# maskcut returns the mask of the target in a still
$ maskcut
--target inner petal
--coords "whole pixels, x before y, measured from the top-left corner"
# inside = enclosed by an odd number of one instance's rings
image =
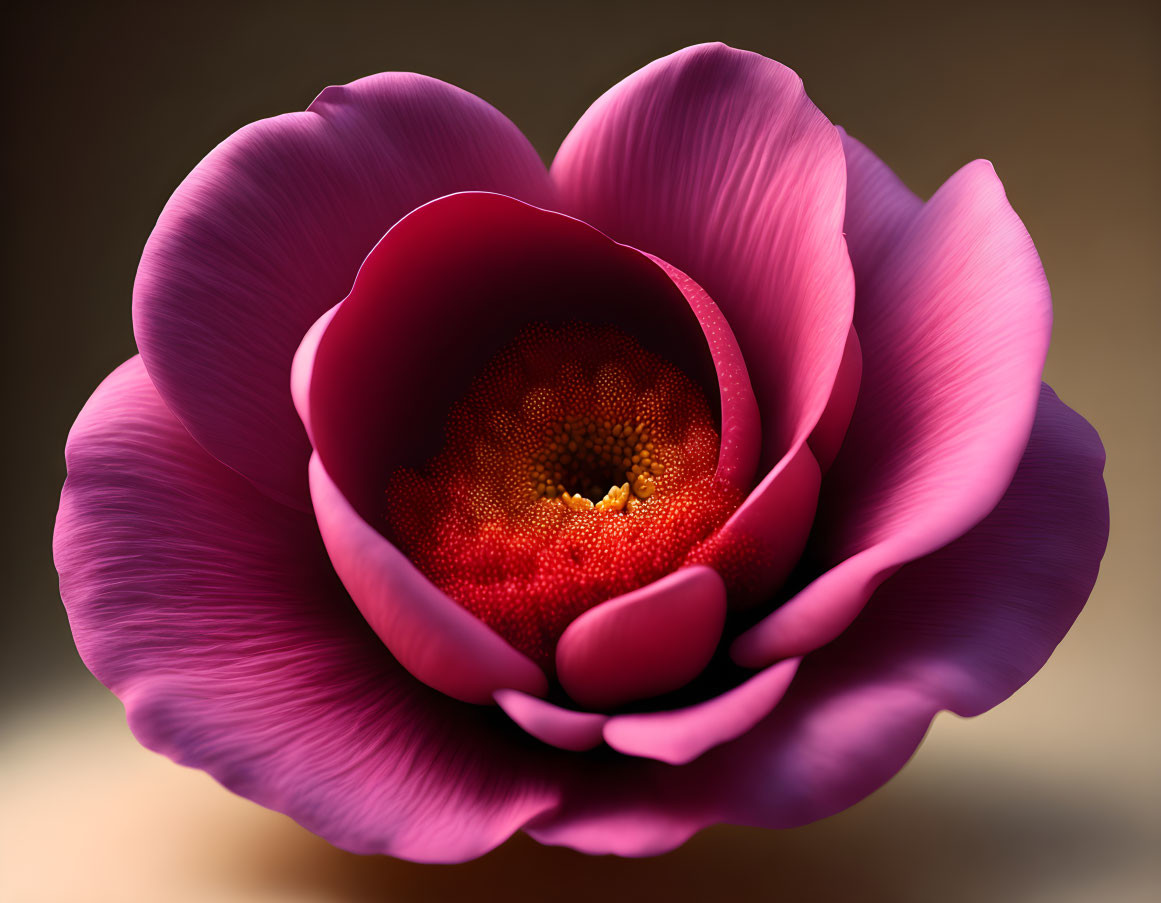
[[[398,468],[386,486],[387,535],[435,585],[551,673],[557,641],[573,619],[599,603],[651,582],[686,564],[713,562],[719,555],[713,535],[743,500],[743,492],[716,474],[720,440],[712,409],[700,387],[674,365],[642,347],[635,339],[612,326],[532,324],[498,352],[447,416],[444,448],[420,468]]]

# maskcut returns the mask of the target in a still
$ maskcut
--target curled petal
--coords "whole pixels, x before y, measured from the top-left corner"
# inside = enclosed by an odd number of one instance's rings
[[[1032,241],[1011,207],[990,164],[980,160],[959,171],[922,207],[860,289],[855,321],[864,360],[862,384],[850,429],[825,484],[812,541],[812,554],[833,568],[741,637],[732,648],[737,662],[752,667],[801,654],[832,640],[850,623],[877,586],[899,566],[939,548],[967,531],[991,510],[1007,488],[1026,445],[1035,412],[1051,325],[1051,302],[1047,283]],[[860,192],[859,170],[852,169],[851,197]]]
[[[766,717],[783,697],[799,665],[799,659],[789,659],[771,666],[720,696],[683,709],[636,714],[614,715],[604,727],[604,737],[610,746],[622,753],[656,759],[674,765],[682,765],[692,761],[710,749],[741,736]]]
[[[287,378],[292,357],[309,325],[347,294],[363,258],[392,224],[420,204],[452,192],[471,189],[500,191],[550,205],[554,193],[537,153],[513,124],[482,100],[437,80],[409,73],[384,73],[323,91],[307,110],[247,125],[213,150],[180,185],[164,209],[145,248],[134,288],[134,330],[150,375],[175,414],[205,448],[275,498],[307,510],[306,466],[310,450],[291,404]]]
[[[498,690],[495,695],[495,699],[500,708],[517,724],[533,736],[553,746],[570,751],[582,751],[594,748],[603,741],[602,730],[608,719],[607,715],[565,709],[545,700],[514,690]]]
[[[399,662],[421,681],[457,699],[478,704],[491,704],[496,689],[513,688],[538,696],[547,692],[547,679],[538,666],[433,585],[397,548],[365,522],[334,485],[316,453],[310,463],[310,486],[319,528],[334,568],[364,617]]]
[[[588,611],[572,622],[562,635],[556,650],[557,675],[563,688],[577,703],[590,708],[601,709],[679,689],[699,674],[709,662],[721,636],[726,610],[726,591],[720,575],[706,566],[692,566],[677,571],[644,587],[608,601]]]

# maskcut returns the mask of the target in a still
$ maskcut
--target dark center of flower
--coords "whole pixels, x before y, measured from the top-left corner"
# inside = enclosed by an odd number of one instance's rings
[[[444,449],[420,470],[400,469],[389,479],[387,512],[388,536],[442,590],[551,672],[556,643],[570,621],[598,603],[646,584],[683,565],[711,558],[713,533],[741,502],[741,493],[715,477],[720,437],[702,391],[681,371],[617,329],[579,325],[556,327],[536,325],[527,328],[496,355],[447,417]]]

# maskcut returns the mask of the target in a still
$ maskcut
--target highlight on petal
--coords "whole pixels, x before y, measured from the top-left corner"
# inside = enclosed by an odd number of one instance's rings
[[[582,712],[562,708],[550,702],[515,690],[496,690],[495,699],[500,708],[517,724],[531,735],[553,746],[570,751],[583,751],[594,748],[603,742],[602,730],[609,717],[599,713]]]
[[[374,529],[354,510],[334,484],[316,452],[310,462],[310,485],[318,524],[331,562],[358,609],[394,656],[414,677],[454,698],[470,703],[491,704],[495,690],[511,687],[539,697],[548,691],[547,678],[537,665],[433,585],[396,547]]]
[[[82,411],[71,433],[66,454],[68,470],[54,537],[54,553],[70,623],[83,661],[125,704],[131,728],[142,743],[182,764],[205,770],[229,789],[289,816],[337,846],[359,853],[382,853],[424,861],[457,861],[481,855],[560,800],[557,781],[533,753],[497,733],[492,712],[465,706],[423,686],[393,660],[359,615],[329,567],[313,518],[275,502],[207,454],[173,417],[151,383],[139,358],[133,358],[107,378]]]
[[[272,497],[305,510],[309,505],[305,472],[310,449],[291,404],[288,383],[291,358],[311,323],[347,294],[363,259],[392,223],[430,199],[461,190],[492,190],[550,206],[555,193],[535,151],[513,124],[481,99],[437,80],[409,73],[384,73],[323,91],[306,112],[287,114],[247,125],[213,150],[179,186],[165,208],[145,248],[134,288],[134,330],[150,374],[166,402],[203,447]]]
[[[1006,490],[1026,445],[1035,412],[1051,326],[1051,302],[1047,282],[1031,239],[1008,203],[999,180],[989,163],[980,160],[961,169],[921,208],[882,261],[860,285],[855,321],[863,356],[862,384],[848,434],[824,485],[810,552],[831,569],[737,640],[732,650],[737,662],[751,668],[807,652],[833,639],[852,621],[876,587],[900,565],[925,555],[962,535],[990,511]],[[852,180],[851,196],[858,199],[861,183]]]
[[[569,845],[584,852],[647,856],[670,850],[707,825],[723,821],[782,829],[824,818],[858,802],[894,775],[914,752],[936,712],[946,708],[963,715],[979,714],[1013,693],[1041,667],[1066,632],[1092,590],[1108,534],[1108,501],[1101,474],[1104,457],[1096,432],[1044,386],[1030,441],[1008,490],[993,511],[965,535],[930,556],[908,564],[880,587],[853,624],[834,642],[806,657],[782,701],[757,728],[681,767],[626,759],[602,772],[599,783],[587,775],[568,788],[563,806],[532,821],[525,829],[542,843]]]
[[[741,346],[762,417],[761,471],[767,471],[805,440],[820,419],[834,386],[851,323],[855,287],[842,233],[846,177],[840,135],[806,96],[797,74],[770,59],[715,43],[687,48],[648,65],[609,90],[582,117],[562,145],[550,169],[564,208],[619,240],[664,259],[699,283],[721,308]]]
[[[719,696],[683,709],[613,716],[604,727],[604,737],[611,747],[625,754],[652,758],[674,765],[686,764],[714,747],[743,735],[768,715],[783,697],[799,665],[799,659],[789,659],[773,665]]]
[[[557,675],[563,689],[579,704],[588,708],[603,709],[679,689],[699,674],[709,662],[721,636],[726,610],[726,592],[721,577],[713,570],[701,565],[684,568],[637,590],[608,601],[584,613],[565,629],[556,650]]]

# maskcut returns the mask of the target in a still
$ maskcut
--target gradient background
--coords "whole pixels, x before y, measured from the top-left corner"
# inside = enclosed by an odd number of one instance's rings
[[[1160,893],[1159,585],[1161,324],[1161,14],[1148,2],[1009,4],[747,4],[709,3],[433,6],[316,2],[16,7],[5,15],[4,267],[4,589],[0,618],[0,897],[8,901],[351,901],[461,899],[704,899],[904,901],[1145,901]],[[668,856],[646,861],[591,859],[517,838],[482,861],[445,869],[334,851],[285,818],[233,797],[201,773],[179,768],[133,743],[116,701],[89,676],[73,651],[49,550],[67,429],[92,389],[131,353],[130,290],[140,250],[168,195],[200,158],[229,133],[253,119],[304,108],[322,87],[386,69],[416,70],[451,81],[489,100],[522,127],[547,161],[578,115],[608,86],[660,54],[710,38],[761,52],[796,68],[823,112],[875,149],[923,197],[967,160],[991,158],[1039,248],[1055,294],[1056,326],[1046,375],[1063,399],[1097,426],[1107,446],[1113,534],[1099,581],[1087,609],[1045,670],[1006,705],[971,722],[942,713],[912,764],[884,789],[846,813],[792,832],[715,827]]]

